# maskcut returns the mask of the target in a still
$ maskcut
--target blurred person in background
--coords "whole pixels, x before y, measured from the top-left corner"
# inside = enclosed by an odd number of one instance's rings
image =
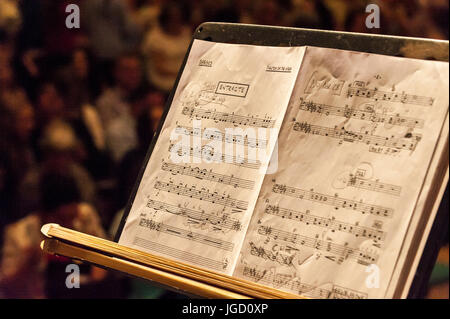
[[[128,0],[131,9],[131,13],[134,21],[136,22],[140,29],[141,34],[144,34],[148,32],[152,29],[157,26],[162,3],[165,1],[163,0]]]
[[[50,80],[44,80],[39,87],[36,102],[35,101],[38,121],[37,134],[38,139],[40,137],[45,127],[55,120],[62,120],[66,118],[67,112],[65,108],[64,101],[59,90],[54,82]]]
[[[11,43],[2,41],[0,39],[0,99],[5,107],[13,108],[14,106],[23,102],[23,99],[28,99],[25,90],[18,84],[14,73],[13,62],[14,48]],[[14,101],[17,99],[19,101]]]
[[[40,163],[32,169],[28,171],[19,187],[19,196],[20,210],[24,212],[36,211],[40,208],[39,193],[39,181],[43,173],[50,168],[56,168],[69,174],[74,180],[78,188],[81,200],[92,205],[96,205],[96,186],[90,174],[81,164],[81,159],[84,153],[82,146],[70,125],[63,121],[59,120],[54,120],[48,125],[44,129],[38,143],[40,148],[42,157]]]
[[[105,90],[100,96],[96,104],[103,126],[105,133],[107,150],[115,163],[119,163],[123,156],[130,150],[134,148],[138,145],[138,139],[136,131],[136,119],[140,109],[136,107],[135,103],[140,97],[144,90],[141,62],[137,56],[132,54],[121,56],[117,61],[114,70],[115,82],[115,86]]]
[[[19,186],[28,170],[34,166],[36,161],[34,151],[31,145],[31,137],[35,123],[34,110],[28,99],[25,91],[16,83],[12,66],[14,51],[13,43],[7,37],[5,33],[0,28],[0,234],[2,234],[3,229],[7,224],[23,217],[18,208]]]
[[[17,94],[9,94],[7,98],[0,99],[0,151],[2,159],[3,174],[3,181],[5,184],[2,189],[2,201],[5,208],[0,213],[4,223],[12,222],[27,214],[20,209],[20,186],[24,181],[27,173],[36,166],[36,157],[31,142],[32,133],[35,125],[35,113],[33,108],[24,93]]]
[[[88,37],[90,46],[95,57],[96,57],[103,84],[110,85],[113,77],[111,73],[116,59],[128,52],[135,50],[138,46],[141,37],[138,26],[133,20],[129,5],[125,0],[90,0],[82,2],[81,15],[81,23]]]
[[[68,64],[58,70],[54,81],[61,84],[60,85],[63,89],[65,102],[69,117],[77,117],[79,112],[80,107],[86,104],[91,104],[100,93],[100,87],[98,84],[97,73],[93,64],[93,59],[89,51],[85,48],[79,47],[72,51]]]
[[[96,199],[96,187],[89,173],[82,164],[86,158],[86,152],[84,147],[67,115],[63,98],[53,82],[43,82],[40,87],[36,103],[36,125],[32,137],[32,146],[37,159],[38,164],[26,171],[24,176],[19,185],[19,197],[18,199],[19,209],[22,214],[39,209],[39,180],[41,172],[47,167],[57,166],[62,167],[67,171],[71,173],[80,187],[80,191],[83,201],[94,204]]]
[[[66,7],[70,4],[80,5],[84,0],[64,0],[60,1],[46,0],[34,0],[32,1],[18,1],[21,14],[23,18],[22,26],[15,39],[15,45],[16,49],[14,61],[16,74],[19,82],[27,91],[28,96],[34,100],[36,97],[36,92],[43,77],[49,78],[53,76],[57,69],[64,66],[70,58],[73,51],[79,46],[87,44],[87,38],[82,29],[70,29],[65,26],[67,16]]]
[[[448,38],[448,1],[440,0],[386,0],[376,2],[379,4],[383,24],[381,32],[385,34],[402,35],[406,35],[418,37],[425,37],[439,39],[443,39]],[[443,14],[447,17],[443,19]]]
[[[86,155],[83,163],[92,175],[96,179],[105,177],[109,172],[110,168],[110,161],[106,151],[106,144],[105,135],[100,117],[96,107],[92,105],[98,95],[100,90],[97,79],[95,70],[92,70],[92,60],[87,50],[82,48],[79,48],[73,51],[70,62],[67,66],[60,70],[56,78],[55,82],[60,83],[62,94],[66,108],[66,119],[70,123],[79,139],[83,144]]]
[[[19,6],[19,0],[0,0],[0,29],[3,30],[8,38],[12,38],[16,35],[20,28],[22,23],[22,17]]]
[[[145,63],[147,79],[153,87],[168,95],[173,86],[191,40],[191,30],[188,25],[183,7],[177,2],[173,1],[168,1],[163,4],[158,21],[158,25],[145,35],[144,41],[142,47],[142,52],[145,58]]]
[[[39,0],[42,4],[42,14],[43,16],[41,22],[43,30],[42,31],[42,48],[44,51],[47,59],[46,64],[50,65],[54,68],[56,66],[62,66],[69,60],[72,53],[78,47],[82,45],[86,45],[88,40],[84,32],[84,28],[66,28],[66,20],[68,13],[65,12],[68,5],[73,4],[80,6],[86,1],[84,0],[60,0],[56,1],[52,0]],[[90,2],[93,0],[89,0],[86,2]]]
[[[328,30],[333,29],[336,24],[336,19],[333,14],[331,10],[326,2],[322,0],[303,0],[297,2],[295,6],[294,5],[286,7],[285,20],[287,25],[297,27],[303,28],[318,29],[323,29]]]
[[[44,69],[44,57],[45,53],[44,48],[44,25],[43,21],[45,20],[44,0],[36,0],[32,1],[18,1],[20,11],[22,18],[22,24],[20,30],[13,40],[14,42],[14,63],[15,77],[20,85],[26,90],[28,96],[31,100],[35,99],[36,90],[39,83],[42,69]]]
[[[139,141],[137,147],[127,152],[119,164],[117,172],[118,172],[118,205],[119,209],[123,209],[125,206],[132,192],[132,188],[138,177],[138,174],[141,169],[151,141],[164,111],[164,100],[160,93],[156,92],[149,93],[146,99],[146,108],[139,117],[137,123],[137,130]],[[110,226],[114,229],[117,228],[120,221],[120,217],[116,217],[114,224],[116,226]]]
[[[25,92],[21,87],[17,85],[13,76],[13,72],[9,59],[0,61],[0,109],[1,117],[0,121],[1,125],[0,138],[0,151],[6,154],[11,164],[12,176],[14,176],[15,185],[20,183],[28,169],[34,165],[35,161],[35,154],[31,144],[31,137],[35,124],[35,112]]]
[[[4,233],[4,240],[0,266],[0,290],[2,295],[7,298],[56,298],[73,297],[82,292],[77,289],[67,289],[64,282],[67,275],[64,268],[72,261],[44,254],[40,248],[42,237],[40,230],[42,225],[51,222],[95,236],[104,238],[105,234],[101,225],[100,220],[94,208],[90,205],[81,201],[78,188],[72,177],[61,170],[61,167],[50,167],[40,176],[39,183],[41,209],[8,226]],[[88,266],[88,270],[82,273],[80,280],[82,291],[88,290],[90,283],[99,281],[105,278],[106,272],[96,267]]]
[[[45,81],[40,85],[36,102],[37,108],[37,126],[34,135],[34,146],[39,159],[43,158],[39,142],[46,128],[54,122],[63,122],[68,125],[75,135],[79,145],[78,161],[88,168],[96,176],[102,176],[103,170],[106,170],[108,166],[108,160],[105,154],[105,144],[103,128],[96,109],[88,104],[83,104],[71,109],[66,108],[66,100],[63,96],[67,97],[69,93],[63,94],[64,89],[58,88],[64,86],[60,83],[58,86],[52,81]]]
[[[38,89],[35,103],[36,107],[36,127],[33,133],[33,144],[39,161],[42,161],[42,150],[39,144],[39,142],[43,135],[47,127],[56,121],[62,122],[66,122],[68,113],[64,103],[64,100],[60,92],[60,90],[54,82],[50,80],[43,80]]]

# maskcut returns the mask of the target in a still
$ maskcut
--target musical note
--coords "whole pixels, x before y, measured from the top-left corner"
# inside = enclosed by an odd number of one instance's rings
[[[207,110],[198,108],[188,107],[183,107],[182,114],[190,117],[191,118],[204,119],[208,119],[213,120],[217,122],[225,122],[230,123],[236,125],[242,125],[247,126],[269,128],[273,128],[275,124],[275,120],[268,118],[261,119],[257,117],[251,116],[247,116],[239,115],[232,113],[220,112],[213,110]]]
[[[234,247],[233,243],[221,240],[213,237],[207,236],[197,233],[165,224],[160,222],[156,222],[153,220],[144,218],[140,218],[139,226],[163,233],[183,238],[188,240],[197,242],[211,246],[228,251],[233,251]]]
[[[367,213],[373,215],[387,217],[391,218],[394,212],[393,209],[375,205],[365,204],[361,201],[357,201],[348,199],[341,198],[337,196],[328,195],[319,193],[312,191],[308,191],[280,184],[274,184],[272,191],[276,193],[292,197],[311,201],[316,202],[327,205],[333,206],[337,209],[342,208],[348,209],[360,212],[364,214]]]
[[[135,237],[132,244],[148,250],[157,252],[175,258],[198,265],[216,270],[221,271],[227,268],[228,264],[222,261],[219,261],[199,255],[191,253],[185,250],[182,250],[147,240],[139,237]]]
[[[351,118],[379,123],[412,128],[423,128],[424,124],[424,119],[418,119],[402,116],[400,114],[392,115],[376,112],[371,108],[364,110],[360,110],[348,107],[349,106],[342,107],[334,106],[307,101],[300,97],[300,102],[299,109],[307,112],[320,114],[338,116],[347,118]]]
[[[328,218],[312,215],[307,210],[305,213],[272,205],[267,205],[265,209],[265,213],[283,218],[297,221],[306,224],[326,228],[332,231],[338,231],[352,234],[357,237],[363,237],[383,241],[386,234],[382,231],[379,230],[343,222],[332,218]]]
[[[161,210],[168,213],[176,215],[183,216],[190,220],[204,223],[208,223],[217,228],[223,228],[238,231],[242,230],[242,225],[239,220],[231,218],[227,215],[218,216],[218,215],[208,213],[201,211],[185,208],[178,206],[165,203],[160,201],[150,200],[147,203],[146,207],[151,208],[157,210]]]
[[[248,202],[231,198],[230,196],[220,195],[216,192],[210,193],[209,190],[204,189],[198,190],[194,187],[190,187],[181,185],[174,185],[173,183],[169,183],[157,181],[154,186],[154,188],[162,191],[192,198],[196,198],[196,199],[209,202],[220,205],[234,208],[239,209],[244,211],[247,210]]]
[[[357,177],[351,174],[348,180],[347,185],[351,187],[373,191],[377,192],[384,193],[396,196],[400,196],[401,191],[402,187],[377,181],[373,181],[362,178]]]
[[[251,249],[250,252],[251,255],[264,259],[279,263],[279,264],[291,266],[292,265],[292,261],[294,257],[294,255],[288,256],[281,254],[278,250],[277,252],[273,252],[262,247],[263,246],[258,246],[256,245],[252,242],[249,243]]]
[[[391,92],[387,91],[381,91],[377,89],[369,89],[365,87],[365,83],[360,81],[356,81],[351,85],[349,87],[347,93],[348,98],[355,96],[359,97],[363,97],[377,101],[398,102],[405,104],[410,104],[422,106],[431,106],[434,104],[434,100],[432,97],[420,96],[411,94]]]
[[[343,127],[336,126],[333,128],[310,124],[306,122],[295,122],[293,130],[304,133],[338,139],[345,142],[356,143],[363,143],[368,145],[383,146],[414,151],[421,139],[421,135],[409,133],[402,137],[386,137],[374,135],[368,132],[362,133],[354,132],[347,130]]]

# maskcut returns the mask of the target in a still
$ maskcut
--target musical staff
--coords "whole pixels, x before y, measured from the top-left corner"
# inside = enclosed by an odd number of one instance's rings
[[[265,213],[283,218],[297,221],[306,224],[326,228],[332,231],[337,231],[349,233],[357,237],[363,237],[383,241],[385,237],[385,233],[379,230],[343,222],[332,218],[328,218],[312,215],[307,210],[305,213],[272,205],[267,205],[265,209]]]
[[[203,169],[198,168],[200,167],[192,167],[188,165],[180,165],[163,162],[162,165],[162,170],[170,172],[175,175],[177,174],[194,177],[201,180],[206,180],[232,186],[235,188],[241,188],[248,189],[252,190],[254,186],[254,181],[238,178],[232,175],[226,175],[215,173],[211,170]]]
[[[317,238],[313,238],[285,231],[267,226],[261,225],[258,229],[258,234],[269,237],[275,240],[279,240],[297,245],[298,245],[333,254],[339,257],[339,262],[349,259],[355,259],[359,264],[368,265],[376,262],[379,256],[375,253],[363,251],[358,249],[349,247],[345,245],[336,244],[329,241],[322,240]]]
[[[357,201],[348,199],[341,198],[337,196],[328,195],[312,191],[308,191],[280,184],[273,184],[272,192],[292,197],[311,201],[333,206],[337,209],[340,208],[348,209],[360,212],[363,214],[367,213],[373,215],[387,217],[392,217],[393,213],[394,213],[393,209],[375,205],[365,204],[361,201]]]
[[[414,150],[421,139],[421,135],[409,133],[404,136],[406,137],[393,137],[395,136],[387,137],[373,135],[367,132],[361,133],[349,131],[342,127],[335,126],[334,128],[325,127],[317,125],[310,124],[306,122],[295,122],[293,129],[296,131],[304,133],[338,139],[345,142],[358,143],[363,143],[369,145],[397,148],[397,149]]]
[[[205,189],[198,190],[194,187],[183,186],[181,185],[176,185],[169,183],[157,181],[154,186],[154,188],[163,191],[176,194],[180,196],[184,196],[200,200],[205,201],[224,206],[235,208],[243,211],[247,210],[248,202],[231,198],[230,196],[220,195],[216,192],[212,193]]]
[[[177,126],[175,130],[176,133],[198,137],[202,137],[206,139],[213,140],[242,145],[254,148],[258,148],[265,149],[267,146],[267,140],[260,139],[256,138],[249,138],[247,135],[243,136],[242,135],[224,134],[218,130],[214,130],[210,128],[203,129],[203,135],[200,128],[195,128],[184,126]]]
[[[135,237],[132,244],[151,251],[154,251],[175,258],[198,265],[220,271],[226,270],[228,266],[228,262],[219,261],[199,255],[191,253],[187,251],[178,249],[154,242],[141,238]]]
[[[253,161],[248,161],[248,159],[241,157],[232,156],[223,154],[219,152],[215,152],[215,150],[208,146],[204,146],[200,148],[194,147],[190,147],[182,146],[178,151],[174,150],[176,144],[170,144],[169,148],[169,152],[176,153],[180,156],[186,155],[186,154],[193,157],[205,159],[209,161],[213,161],[218,158],[218,162],[228,164],[234,165],[251,169],[259,169],[261,165],[261,162],[257,160]]]
[[[219,229],[223,228],[238,231],[242,230],[242,225],[240,221],[236,219],[230,218],[228,214],[224,214],[220,216],[202,211],[185,208],[179,206],[168,204],[160,201],[148,200],[146,207],[151,208],[155,210],[162,210],[165,212],[176,215],[185,217],[192,223],[207,223],[211,224],[214,228]]]
[[[233,243],[221,240],[213,237],[207,236],[187,230],[172,226],[160,222],[156,222],[153,220],[144,218],[140,218],[139,226],[163,233],[183,238],[188,240],[197,242],[211,246],[228,251],[233,251],[234,245]]]
[[[190,117],[191,118],[204,119],[208,119],[213,120],[217,122],[223,122],[230,123],[235,125],[239,125],[256,127],[269,128],[273,128],[275,124],[275,120],[268,118],[261,119],[257,117],[251,116],[247,116],[239,115],[232,113],[220,112],[213,110],[207,110],[198,108],[190,107],[183,107],[182,114]]]
[[[412,118],[410,117],[400,116],[400,114],[392,115],[381,113],[377,113],[373,108],[367,108],[364,110],[360,110],[348,107],[349,106],[341,107],[317,103],[310,101],[306,101],[302,98],[300,98],[300,102],[299,109],[307,112],[314,113],[344,117],[349,119],[351,118],[368,121],[376,123],[387,124],[412,128],[423,128],[424,124],[424,120]]]
[[[347,93],[347,97],[350,98],[354,96],[358,97],[362,97],[370,99],[377,101],[398,102],[405,104],[410,104],[422,106],[432,106],[434,103],[434,98],[430,97],[416,95],[403,93],[400,94],[395,92],[383,91],[378,90],[377,88],[373,89],[369,89],[365,87],[365,83],[359,81],[355,81],[352,85],[349,86]]]
[[[347,186],[373,191],[377,192],[384,193],[396,196],[400,196],[401,191],[402,187],[394,185],[385,183],[382,183],[378,181],[373,181],[357,177],[351,174],[347,184]]]
[[[268,285],[278,289],[281,288],[309,298],[320,299],[330,299],[341,298],[345,296],[350,299],[367,299],[367,294],[334,285],[332,285],[331,289],[322,288],[312,285],[304,283],[292,275],[280,273],[274,273],[270,271],[258,269],[256,266],[244,266],[242,273],[243,276],[248,278],[252,281]]]

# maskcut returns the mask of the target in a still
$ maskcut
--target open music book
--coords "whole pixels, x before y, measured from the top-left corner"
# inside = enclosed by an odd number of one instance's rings
[[[152,150],[138,186],[123,220],[118,244],[222,276],[224,283],[232,278],[272,288],[277,291],[314,298],[389,298],[406,296],[448,178],[448,143],[449,65],[444,62],[420,60],[314,47],[274,47],[217,43],[194,40],[170,107],[152,146]]]

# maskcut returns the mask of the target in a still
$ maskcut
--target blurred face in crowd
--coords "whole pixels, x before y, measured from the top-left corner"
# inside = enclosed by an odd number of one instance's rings
[[[31,135],[35,125],[34,111],[31,105],[25,104],[17,111],[16,117],[14,125],[15,125],[15,132],[17,137],[22,141],[27,141]]]
[[[89,70],[89,64],[88,59],[86,53],[82,50],[76,50],[73,55],[72,66],[75,76],[80,79],[84,79],[87,78]]]
[[[1,63],[0,61],[0,90],[4,88],[6,88],[12,85],[13,81],[13,74],[10,65],[7,63]]]
[[[139,88],[141,82],[142,74],[140,62],[138,58],[133,56],[123,57],[118,61],[115,72],[116,82],[119,87],[127,93],[130,93]]]
[[[45,84],[42,88],[39,94],[38,102],[38,106],[40,114],[44,117],[50,119],[48,118],[53,118],[62,115],[63,109],[64,107],[62,98],[57,90],[53,84]]]
[[[13,50],[11,46],[7,44],[1,43],[0,44],[0,65],[10,63],[12,56]]]

